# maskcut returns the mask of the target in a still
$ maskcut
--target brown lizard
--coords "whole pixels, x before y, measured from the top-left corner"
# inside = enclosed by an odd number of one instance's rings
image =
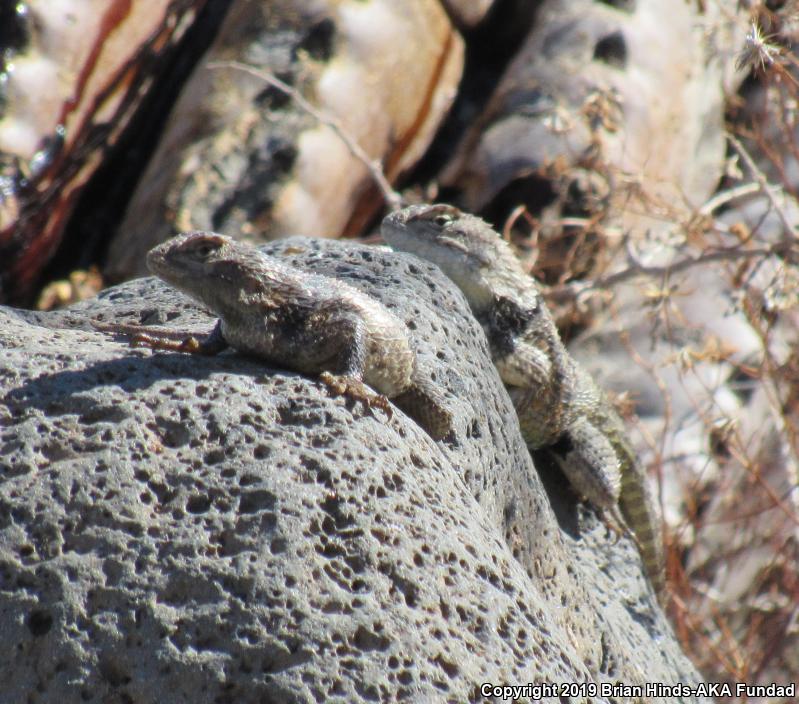
[[[176,331],[136,325],[93,323],[100,330],[133,335],[132,344],[159,349],[214,355],[228,347],[299,373],[314,374],[333,391],[382,410],[391,417],[390,400],[420,424],[433,439],[442,439],[452,430],[452,417],[437,386],[419,374],[407,326],[376,299],[337,279],[304,272],[243,243],[215,233],[193,232],[178,236],[152,249],[147,255],[147,267],[160,278],[207,307],[220,317],[212,332],[204,340]]]
[[[659,514],[646,476],[626,438],[623,422],[600,388],[567,351],[535,281],[524,270],[508,244],[485,221],[447,205],[415,205],[386,216],[381,227],[383,238],[395,249],[409,252],[435,263],[461,289],[488,338],[493,359],[515,406],[524,438],[530,450],[549,448],[577,493],[613,518],[620,526],[629,525],[655,590],[661,595],[665,583]]]

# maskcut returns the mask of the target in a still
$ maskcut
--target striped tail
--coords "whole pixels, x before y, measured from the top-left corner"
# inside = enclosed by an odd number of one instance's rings
[[[665,568],[660,516],[645,474],[637,464],[631,452],[623,454],[621,490],[619,505],[622,514],[635,537],[644,565],[656,594],[660,597],[665,593]]]

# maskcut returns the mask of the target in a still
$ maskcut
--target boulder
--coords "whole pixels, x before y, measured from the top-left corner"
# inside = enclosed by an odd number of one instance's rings
[[[214,321],[191,301],[154,278],[131,281],[63,311],[46,314],[0,307],[0,674],[8,701],[112,702],[249,702],[484,701],[483,685],[697,683],[700,677],[682,653],[643,575],[636,549],[626,537],[616,541],[593,511],[578,505],[565,480],[549,467],[535,468],[521,438],[512,407],[489,358],[486,340],[461,295],[436,268],[410,256],[341,241],[288,239],[264,248],[314,272],[334,275],[375,296],[407,322],[422,370],[442,386],[457,418],[456,431],[438,444],[398,410],[388,417],[331,394],[318,380],[281,370],[231,351],[212,358],[129,348],[125,341],[91,329],[90,320],[167,324],[177,329],[208,330]],[[570,692],[574,700],[609,700],[587,689]]]

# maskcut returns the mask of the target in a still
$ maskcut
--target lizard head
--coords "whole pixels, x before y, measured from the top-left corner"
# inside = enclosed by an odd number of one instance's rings
[[[157,275],[168,274],[175,269],[190,269],[195,270],[206,267],[225,246],[231,239],[214,233],[197,231],[181,234],[155,247],[148,252],[147,259],[148,268]]]
[[[242,303],[241,298],[249,292],[255,293],[270,287],[269,275],[280,272],[282,265],[263,254],[254,247],[225,236],[210,232],[197,231],[181,234],[150,250],[147,256],[147,266],[157,276],[171,285],[205,304],[215,312],[223,316],[228,307]]]
[[[478,217],[463,212],[452,206],[439,204],[410,206],[387,216],[381,224],[381,234],[392,248],[412,253],[437,265],[465,294],[473,309],[487,307],[494,301],[506,282],[500,280],[507,274],[522,282],[528,279],[508,244],[484,221]]]

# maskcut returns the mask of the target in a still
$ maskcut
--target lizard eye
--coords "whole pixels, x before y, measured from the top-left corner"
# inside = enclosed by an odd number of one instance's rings
[[[219,237],[215,238],[210,236],[206,236],[190,242],[186,250],[199,259],[205,260],[222,247],[223,243]]]
[[[195,252],[202,258],[206,258],[217,248],[207,243],[202,243],[195,248]]]
[[[433,220],[435,224],[439,227],[445,227],[450,224],[452,220],[451,216],[443,214],[440,214],[435,216]]]

